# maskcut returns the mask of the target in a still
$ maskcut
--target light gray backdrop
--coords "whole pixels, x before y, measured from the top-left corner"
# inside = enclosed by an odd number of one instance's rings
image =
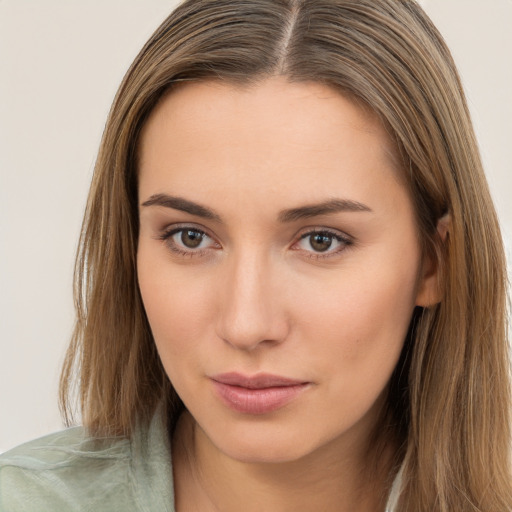
[[[96,153],[107,112],[117,87],[126,69],[142,45],[177,2],[167,0],[0,0],[0,452],[16,444],[61,428],[57,405],[58,374],[73,323],[72,270],[82,213]],[[512,232],[512,64],[512,0],[424,0],[423,4],[446,38],[459,66],[467,92],[490,183],[506,237],[510,240]]]

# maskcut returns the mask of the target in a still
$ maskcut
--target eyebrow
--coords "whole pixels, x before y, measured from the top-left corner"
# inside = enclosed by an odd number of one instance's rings
[[[372,212],[371,208],[359,202],[345,199],[330,199],[319,203],[283,210],[278,215],[278,221],[284,223],[288,223],[303,219],[342,212]],[[223,222],[221,216],[209,208],[184,198],[165,194],[153,194],[149,199],[142,203],[142,207],[155,206],[160,206],[174,209],[207,219],[216,221],[220,223]]]
[[[212,210],[204,206],[181,197],[172,196],[165,194],[156,194],[149,197],[149,199],[142,203],[143,207],[152,206],[160,206],[174,209],[188,213],[192,215],[219,222],[223,222],[220,216]]]
[[[359,202],[345,199],[331,199],[320,203],[284,210],[279,213],[278,218],[279,221],[285,223],[296,221],[302,219],[342,212],[372,212],[371,208]]]

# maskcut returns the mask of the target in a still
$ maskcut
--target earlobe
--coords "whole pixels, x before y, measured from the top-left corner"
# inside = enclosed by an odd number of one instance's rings
[[[416,305],[422,307],[430,307],[442,301],[441,267],[441,263],[438,259],[444,251],[436,251],[437,254],[432,254],[425,257],[423,262],[422,273],[418,287],[416,299]],[[451,229],[451,215],[447,213],[437,221],[437,234],[439,247],[443,246],[446,242],[449,233]]]

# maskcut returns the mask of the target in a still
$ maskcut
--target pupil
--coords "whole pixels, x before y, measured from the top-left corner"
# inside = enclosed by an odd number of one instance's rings
[[[311,236],[310,241],[311,245],[315,250],[319,252],[323,252],[329,249],[332,244],[332,236],[324,234],[315,234]]]
[[[203,237],[202,233],[196,231],[190,230],[184,230],[181,236],[181,240],[184,245],[189,248],[194,248],[198,247],[201,242]]]

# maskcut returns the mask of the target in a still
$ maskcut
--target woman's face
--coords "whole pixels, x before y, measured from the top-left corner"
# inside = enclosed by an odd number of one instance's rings
[[[355,451],[364,449],[384,398],[386,387],[400,354],[415,304],[428,303],[432,278],[422,267],[412,203],[401,181],[386,131],[374,116],[327,86],[314,83],[289,83],[283,78],[273,78],[246,90],[214,81],[181,85],[159,104],[144,127],[140,148],[140,235],[138,251],[138,276],[142,296],[157,348],[168,376],[205,438],[224,454],[243,461],[292,461],[328,446]]]

